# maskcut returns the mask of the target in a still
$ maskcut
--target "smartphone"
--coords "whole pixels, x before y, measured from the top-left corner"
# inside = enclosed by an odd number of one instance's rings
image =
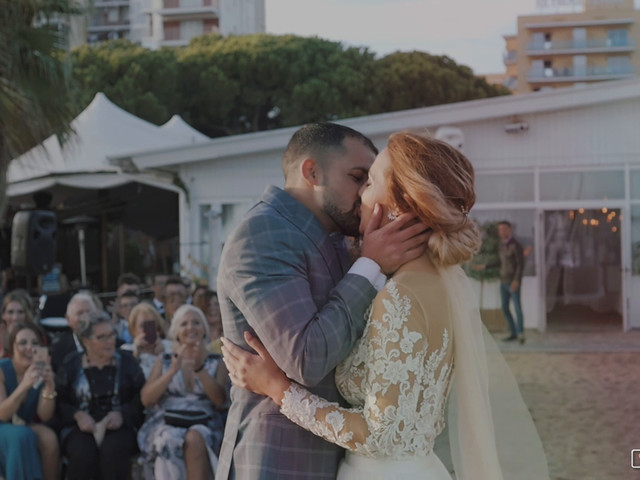
[[[145,337],[145,341],[150,345],[155,343],[157,339],[157,333],[156,324],[155,320],[148,320],[143,322],[142,326]]]
[[[33,359],[34,363],[40,368],[44,368],[46,364],[48,355],[48,348],[44,346],[37,346],[35,351]]]
[[[37,346],[33,357],[33,361],[36,366],[40,368],[44,368],[46,366],[48,354],[48,348],[43,346]],[[36,389],[41,385],[43,380],[41,376],[32,387]]]

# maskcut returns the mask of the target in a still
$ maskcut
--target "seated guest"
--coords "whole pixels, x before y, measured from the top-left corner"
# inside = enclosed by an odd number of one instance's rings
[[[64,455],[68,458],[67,479],[72,480],[118,480],[128,478],[131,457],[137,453],[136,430],[143,418],[139,395],[145,377],[134,358],[128,353],[116,351],[116,337],[110,317],[104,312],[93,311],[80,318],[75,331],[85,351],[68,357],[60,368],[56,378],[58,397],[58,414],[63,426],[60,437]]]
[[[119,297],[126,291],[133,291],[136,295],[140,295],[140,287],[141,283],[140,278],[136,275],[132,273],[124,273],[119,276],[117,280],[117,285],[116,296]]]
[[[52,344],[51,349],[51,361],[54,371],[58,371],[66,356],[73,352],[82,352],[83,348],[81,343],[75,332],[80,319],[89,312],[97,311],[96,305],[90,295],[86,293],[77,293],[68,301],[65,317],[70,328],[70,330],[59,335]]]
[[[164,315],[165,288],[165,284],[168,278],[168,274],[155,273],[152,277],[151,289],[154,295],[152,301],[154,306],[157,310],[160,315]]]
[[[34,323],[34,317],[33,306],[30,297],[22,290],[13,290],[5,295],[2,302],[1,313],[1,320],[5,324],[2,349],[4,357],[7,357],[9,348],[8,341],[8,336],[13,326],[17,323]]]
[[[56,478],[59,454],[57,437],[53,431],[44,425],[34,423],[36,416],[43,421],[50,419],[54,413],[56,392],[53,375],[46,350],[36,353],[41,345],[42,332],[33,324],[17,322],[13,327],[9,335],[9,348],[10,358],[0,360],[0,475],[7,479],[48,480]]]
[[[222,323],[220,307],[216,291],[205,290],[204,295],[197,300],[197,304],[194,295],[194,305],[201,309],[204,314],[210,329],[210,337],[211,341],[208,348],[211,352],[221,354],[221,345],[220,338],[222,335]]]
[[[177,276],[171,276],[166,280],[164,289],[165,293],[165,298],[167,298],[173,294],[177,293],[184,297],[185,303],[189,295],[189,292],[183,281],[181,277]]]
[[[5,348],[5,343],[7,343],[6,337],[8,334],[7,329],[6,322],[0,318],[0,358],[9,357],[8,348]]]
[[[221,364],[221,357],[208,352],[206,348],[209,337],[209,328],[202,312],[192,305],[183,305],[175,313],[169,332],[169,338],[175,342],[173,355],[166,354],[158,357],[151,373],[141,393],[142,404],[146,407],[159,406],[145,422],[138,434],[138,443],[145,460],[154,465],[155,480],[186,478],[208,479],[212,477],[215,470],[223,433],[222,416],[214,406],[222,407],[226,402],[225,389],[216,378]],[[188,419],[190,413],[197,418]]]
[[[133,343],[122,345],[121,349],[131,351],[136,359],[137,359],[146,378],[148,377],[155,362],[157,355],[171,350],[171,341],[161,339],[163,333],[162,326],[162,319],[154,306],[150,303],[146,302],[142,302],[135,306],[129,315],[129,330],[133,338]]]
[[[118,336],[124,343],[132,343],[132,336],[129,330],[129,316],[132,310],[140,301],[138,295],[129,289],[117,298],[116,302],[117,308],[115,318],[115,329]]]
[[[163,327],[166,337],[168,334],[173,317],[178,308],[186,303],[187,300],[186,295],[178,291],[174,291],[166,296],[164,305],[165,309],[165,314],[163,323]]]
[[[205,295],[208,290],[208,286],[201,284],[196,284],[196,285],[191,295],[191,301],[190,303],[204,311],[201,306],[203,304]]]

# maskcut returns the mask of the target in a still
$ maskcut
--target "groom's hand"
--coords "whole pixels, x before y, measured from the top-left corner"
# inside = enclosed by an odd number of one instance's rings
[[[418,221],[412,214],[406,213],[402,214],[389,223],[381,227],[382,213],[380,206],[376,205],[363,235],[361,255],[374,261],[378,264],[385,275],[391,275],[402,265],[424,254],[431,231],[428,227]]]

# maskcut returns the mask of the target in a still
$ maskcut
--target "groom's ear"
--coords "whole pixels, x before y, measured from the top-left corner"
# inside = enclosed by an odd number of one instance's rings
[[[320,185],[321,181],[321,173],[318,165],[316,161],[310,158],[306,158],[300,165],[302,176],[309,185],[314,187]]]

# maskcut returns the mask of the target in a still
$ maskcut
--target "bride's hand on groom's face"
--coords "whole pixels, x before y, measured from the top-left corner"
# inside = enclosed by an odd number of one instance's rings
[[[280,406],[285,391],[289,388],[290,382],[284,373],[277,365],[260,340],[246,331],[243,336],[248,345],[255,350],[257,354],[250,353],[223,337],[221,338],[222,346],[223,360],[229,372],[229,376],[234,385],[254,392],[260,395],[270,396]]]
[[[361,256],[369,258],[377,263],[384,274],[391,275],[401,266],[409,261],[413,260],[424,254],[431,231],[427,226],[419,222],[414,215],[407,213],[400,214],[396,219],[381,227],[382,209],[377,204],[365,230],[362,242]]]

